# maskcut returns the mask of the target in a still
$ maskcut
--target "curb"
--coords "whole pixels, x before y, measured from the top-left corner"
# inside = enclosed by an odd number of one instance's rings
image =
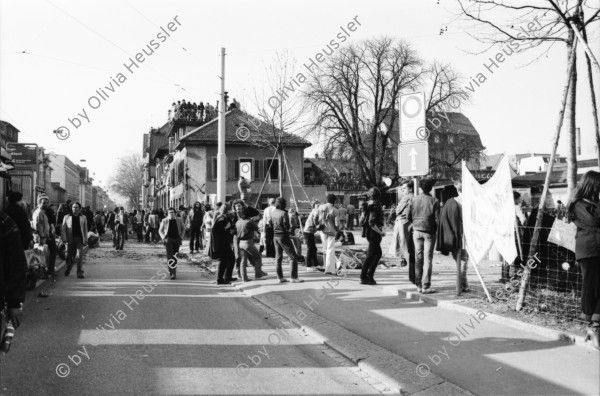
[[[233,283],[234,287],[260,303],[266,306],[296,325],[306,333],[350,360],[362,370],[388,386],[393,392],[404,395],[463,395],[472,396],[472,393],[445,379],[433,373],[428,373],[423,376],[418,375],[418,365],[377,345],[361,336],[315,313],[310,309],[300,306],[284,298],[260,285],[246,285],[242,283]]]
[[[464,306],[452,301],[439,300],[435,298],[415,292],[409,292],[393,286],[383,286],[379,288],[386,292],[403,298],[426,303],[435,306],[467,314],[475,314],[479,311],[486,313],[486,320],[516,329],[533,333],[554,340],[562,341],[584,347],[595,351],[596,349],[589,343],[585,342],[585,337],[564,331],[551,329],[533,324],[529,324],[516,319],[509,318],[477,309]]]

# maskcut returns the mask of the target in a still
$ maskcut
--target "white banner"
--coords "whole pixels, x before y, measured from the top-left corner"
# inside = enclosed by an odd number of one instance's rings
[[[485,257],[493,243],[505,260],[510,263],[517,257],[517,253],[515,241],[515,210],[508,158],[504,156],[494,175],[485,184],[481,185],[474,178],[463,161],[462,168],[462,204],[463,224],[467,250],[471,259],[477,264]]]

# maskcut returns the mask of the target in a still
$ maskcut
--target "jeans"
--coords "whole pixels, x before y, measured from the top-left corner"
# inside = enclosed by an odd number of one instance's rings
[[[277,235],[277,233],[274,237],[274,241],[277,267],[276,268],[278,278],[281,279],[283,278],[282,262],[283,258],[283,251],[285,251],[288,256],[291,260],[291,279],[298,279],[298,263],[297,258],[294,247],[288,235]]]
[[[415,274],[415,283],[418,288],[428,289],[431,285],[432,265],[433,254],[436,238],[436,233],[431,231],[431,233],[414,230],[413,233],[413,238],[415,246],[416,257]]]
[[[362,267],[361,276],[360,275],[361,280],[372,280],[377,266],[382,256],[381,244],[382,238],[381,234],[371,231],[368,240],[369,243],[365,261]]]
[[[304,232],[304,237],[306,241],[307,247],[306,267],[315,267],[319,265],[318,260],[317,254],[317,250],[314,233]]]
[[[122,250],[123,248],[127,233],[126,232],[126,226],[120,224],[115,226],[115,231],[113,240],[117,250]]]
[[[353,230],[354,224],[354,214],[348,214],[348,220],[347,222],[348,230]]]
[[[68,254],[66,262],[67,262],[67,266],[66,273],[70,273],[75,260],[77,262],[77,274],[83,274],[82,264],[83,258],[83,241],[82,237],[75,237],[74,235],[72,242],[68,244]]]
[[[170,274],[174,274],[176,272],[177,262],[177,258],[174,256],[179,252],[179,248],[182,242],[180,238],[166,237],[164,243],[166,248],[167,258],[167,266],[168,264]]]
[[[461,269],[460,267],[461,275],[461,288],[464,289],[468,289],[467,271],[468,263],[468,256],[466,256],[466,253],[463,248],[459,251],[453,251],[452,254],[453,260],[454,258],[455,262],[459,254],[461,255]]]
[[[252,240],[240,240],[239,243],[239,252],[241,259],[240,267],[241,275],[242,279],[247,279],[247,272],[246,267],[248,260],[251,260],[254,266],[255,273],[255,277],[262,277],[262,260],[261,255],[255,245],[255,242]]]
[[[411,283],[415,284],[415,246],[414,244],[412,228],[410,228],[411,223],[407,223],[401,224],[399,231],[400,241],[400,247],[402,258],[408,265],[409,279]]]
[[[199,227],[191,227],[190,230],[190,251],[195,251],[193,250],[199,251],[199,250],[203,249],[203,246],[201,238],[201,228]]]
[[[320,232],[321,237],[322,241],[324,255],[323,256],[325,268],[325,272],[334,273],[336,272],[335,242],[335,235],[328,235],[324,232]]]

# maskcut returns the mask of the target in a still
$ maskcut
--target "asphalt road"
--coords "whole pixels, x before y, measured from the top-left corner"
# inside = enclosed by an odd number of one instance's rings
[[[10,354],[0,357],[0,394],[5,395],[73,395],[169,394],[208,395],[375,394],[380,393],[357,374],[351,363],[287,324],[282,318],[230,286],[214,285],[214,277],[198,267],[183,263],[179,264],[177,280],[169,280],[163,246],[140,245],[129,240],[121,252],[111,251],[109,241],[88,252],[84,268],[86,279],[77,279],[74,272],[66,278],[61,270],[56,283],[48,282],[42,287],[51,297],[43,298],[29,296],[25,309],[23,324],[17,331]]]

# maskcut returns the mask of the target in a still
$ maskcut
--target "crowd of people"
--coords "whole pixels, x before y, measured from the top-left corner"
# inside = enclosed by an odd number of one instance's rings
[[[295,209],[288,209],[284,197],[269,198],[267,208],[262,212],[248,204],[248,199],[217,203],[214,208],[208,203],[196,202],[190,207],[136,210],[127,213],[122,206],[110,211],[92,211],[77,202],[61,204],[55,214],[47,196],[41,196],[30,220],[20,192],[9,193],[7,208],[0,214],[2,286],[2,297],[7,317],[17,325],[21,321],[20,307],[24,299],[27,264],[24,252],[35,244],[48,248],[47,275],[55,275],[56,252],[64,251],[67,265],[65,275],[69,275],[76,263],[77,278],[84,278],[83,264],[84,246],[97,246],[99,239],[107,230],[111,231],[113,248],[117,251],[123,250],[129,237],[136,238],[138,243],[164,244],[171,279],[176,279],[178,252],[184,240],[189,237],[190,254],[201,254],[218,261],[216,284],[225,285],[238,280],[245,282],[251,281],[248,269],[252,267],[256,281],[269,275],[262,270],[263,256],[275,258],[277,279],[282,283],[300,283],[299,265],[305,266],[307,271],[319,271],[333,275],[337,273],[336,242],[352,237],[350,231],[357,226],[369,243],[360,276],[360,284],[376,285],[375,272],[382,256],[381,244],[386,223],[393,222],[393,235],[389,253],[401,259],[401,266],[408,266],[408,277],[420,293],[427,294],[436,292],[432,285],[432,267],[434,248],[460,262],[462,291],[470,291],[466,275],[468,259],[463,238],[461,182],[445,187],[443,204],[431,194],[435,181],[424,177],[419,184],[419,194],[415,195],[412,180],[401,184],[402,199],[388,212],[381,203],[381,191],[377,188],[369,189],[367,201],[357,209],[353,204],[342,205],[334,194],[328,194],[325,203],[314,201],[310,212],[303,222]],[[569,205],[561,208],[561,216],[577,225],[576,254],[583,276],[582,317],[589,322],[588,338],[598,347],[600,318],[600,173],[590,171],[584,176]],[[526,222],[519,194],[515,193],[515,215],[518,225]],[[289,279],[284,275],[283,264],[284,252],[290,261]],[[323,247],[323,263],[319,263],[316,243],[319,238]],[[305,258],[302,249],[303,242],[307,245]]]

